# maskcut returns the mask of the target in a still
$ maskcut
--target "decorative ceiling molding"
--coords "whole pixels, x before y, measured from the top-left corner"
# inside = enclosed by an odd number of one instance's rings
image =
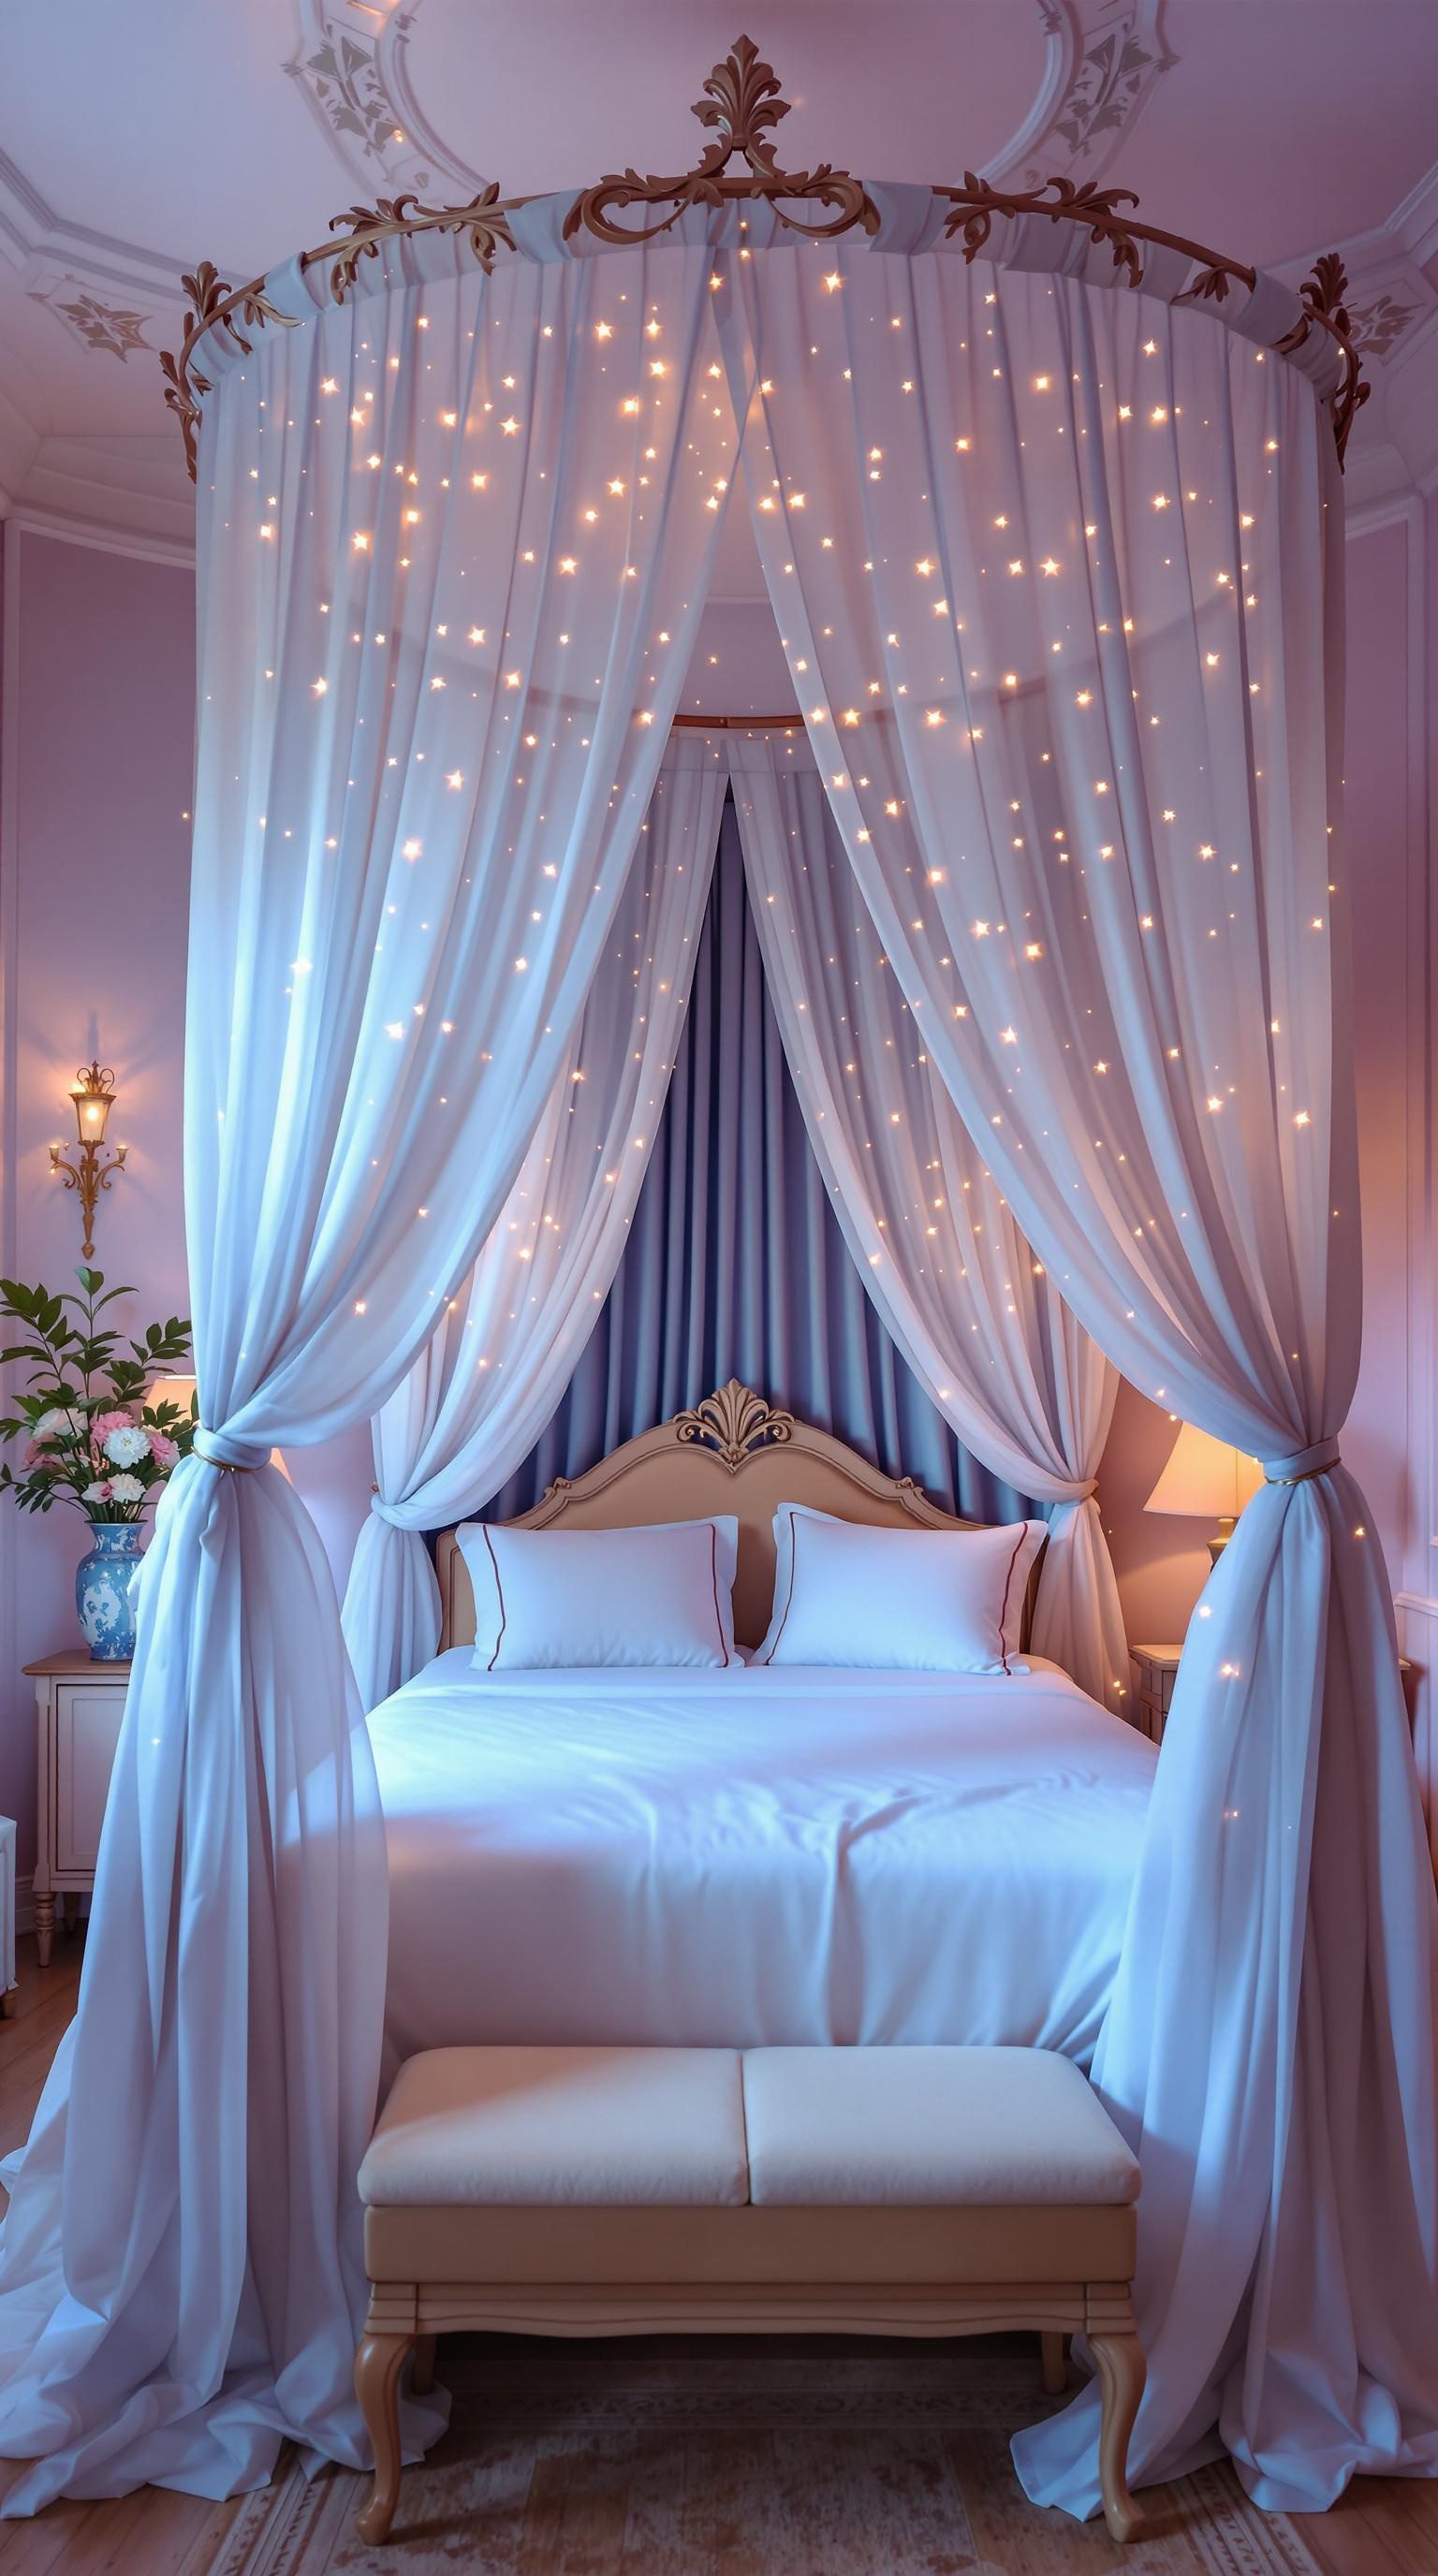
[[[194,536],[171,538],[111,521],[97,522],[76,518],[63,511],[53,511],[26,501],[12,504],[7,523],[15,529],[105,553],[192,570],[195,562]]]
[[[0,150],[0,256],[23,275],[31,263],[46,259],[73,271],[104,291],[113,290],[130,302],[164,306],[171,311],[182,300],[181,273],[186,263],[68,220],[59,213],[6,154]]]
[[[11,397],[7,388],[0,383],[0,518],[10,515],[27,480],[42,438],[40,429]]]
[[[13,161],[0,151],[0,261],[17,272],[23,290],[52,313],[79,348],[125,360],[133,351],[151,352],[172,322],[183,300],[182,263],[65,219],[45,198]]]
[[[296,51],[282,69],[297,82],[324,134],[351,175],[384,194],[424,193],[438,186],[467,198],[479,193],[486,182],[439,136],[421,111],[409,74],[408,41],[419,4],[371,6],[363,0],[299,0],[300,36]]]
[[[1372,506],[1398,493],[1429,490],[1438,476],[1438,167],[1436,163],[1385,223],[1338,245],[1349,278],[1347,298],[1355,348],[1362,354],[1373,390],[1351,443],[1348,458],[1349,509]],[[1296,284],[1310,263],[1296,258],[1275,272]]]
[[[146,337],[146,327],[160,319],[160,308],[152,306],[137,307],[108,303],[80,277],[47,261],[32,263],[26,273],[26,290],[31,299],[53,313],[86,350],[108,353],[123,362],[136,350],[154,355],[154,343]]]
[[[1048,38],[1045,77],[1030,112],[1016,135],[985,168],[987,178],[1021,178],[1030,188],[1058,173],[1092,179],[1104,170],[1130,133],[1162,78],[1177,62],[1162,33],[1164,0],[1038,0]]]

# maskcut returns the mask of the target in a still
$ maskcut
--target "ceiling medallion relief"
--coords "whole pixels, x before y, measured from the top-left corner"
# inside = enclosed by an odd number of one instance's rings
[[[160,320],[162,308],[152,304],[144,310],[108,302],[71,271],[51,273],[47,262],[30,272],[37,282],[26,283],[28,297],[53,313],[88,351],[108,354],[124,362],[135,350],[154,355],[154,344],[145,336],[147,326]],[[167,311],[173,312],[173,298]]]
[[[1054,0],[1045,13],[1049,24],[1050,72],[1030,122],[1005,155],[1001,166],[1010,170],[1022,161],[1030,187],[1062,166],[1068,175],[1098,176],[1132,129],[1161,79],[1177,63],[1162,34],[1163,0]]]
[[[421,111],[410,78],[407,46],[420,1],[367,7],[362,0],[298,0],[300,33],[295,53],[282,69],[299,84],[323,132],[352,176],[392,197],[438,187],[472,197],[485,183],[440,137]]]
[[[1355,445],[1349,509],[1380,502],[1396,492],[1427,488],[1438,470],[1438,169],[1436,165],[1385,224],[1352,238],[1340,247],[1348,278],[1346,300],[1352,343],[1373,385],[1362,437]],[[1293,261],[1276,273],[1297,284],[1303,262]]]
[[[1385,289],[1367,301],[1353,304],[1351,312],[1355,348],[1363,355],[1379,362],[1386,360],[1424,309],[1417,301],[1404,302],[1399,295]]]
[[[152,327],[170,328],[182,303],[181,266],[139,247],[71,222],[56,210],[13,162],[0,152],[0,259],[17,273],[23,293],[52,313],[78,347],[124,361],[136,351],[152,352],[156,343],[145,335]]]

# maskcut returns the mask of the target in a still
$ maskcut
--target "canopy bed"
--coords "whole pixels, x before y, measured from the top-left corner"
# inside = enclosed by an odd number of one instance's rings
[[[172,1483],[148,1560],[79,2008],[19,2167],[0,2271],[0,2449],[32,2459],[3,2510],[155,2480],[223,2494],[264,2479],[286,2434],[339,2461],[360,2455],[349,2360],[364,2297],[355,2188],[381,2064],[387,1873],[374,1761],[316,1534],[268,1454],[379,1414],[388,1653],[422,1664],[438,1609],[410,1539],[494,1489],[559,1387],[652,1129],[638,1102],[673,1050],[661,1022],[683,969],[716,772],[732,774],[785,1038],[836,1205],[892,1331],[977,1449],[1056,1510],[1035,1617],[1098,1677],[1111,1632],[1091,1484],[1114,1368],[1266,1469],[1199,1608],[1148,1800],[1092,2078],[1145,2170],[1137,2306],[1151,2371],[1131,2453],[1136,2482],[1228,2449],[1260,2502],[1322,2506],[1358,2471],[1438,2468],[1433,1900],[1380,1550],[1337,1447],[1359,1355],[1359,1271],[1336,675],[1341,445],[1362,390],[1334,262],[1291,291],[1137,220],[1120,193],[889,185],[776,163],[777,81],[746,42],[705,83],[703,159],[678,179],[623,173],[573,197],[360,211],[328,245],[237,291],[197,271],[193,325],[169,381],[199,482],[200,698],[187,1060],[187,1214],[202,1434]],[[813,770],[792,733],[665,751],[725,510],[750,508]],[[1090,2390],[1015,2446],[1031,2494],[1093,2512],[1097,2405]],[[416,2400],[406,2438],[421,2445],[440,2417]]]
[[[845,1669],[484,1673],[475,1654],[475,1595],[454,1531],[437,1546],[441,1652],[370,1718],[388,1837],[390,1896],[387,2057],[468,2044],[770,2045],[959,2043],[1051,2046],[1088,2062],[1112,1986],[1152,1776],[1152,1748],[1037,1656],[1009,1675]],[[775,1603],[775,1508],[794,1504],[875,1528],[965,1529],[908,1482],[883,1478],[843,1444],[734,1383],[549,1493],[518,1527],[599,1530],[737,1516],[734,1635],[753,1654]]]

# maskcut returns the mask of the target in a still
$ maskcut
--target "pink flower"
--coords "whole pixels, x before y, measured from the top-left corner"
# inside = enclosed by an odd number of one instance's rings
[[[167,1475],[177,1465],[180,1453],[174,1440],[159,1430],[150,1427],[147,1434],[151,1456],[156,1466]]]
[[[55,1475],[61,1471],[62,1463],[44,1444],[32,1439],[27,1444],[23,1459],[23,1465],[26,1471]]]
[[[87,1502],[106,1504],[112,1500],[112,1488],[110,1479],[104,1478],[93,1482],[84,1489],[82,1499]]]
[[[111,1432],[134,1427],[134,1416],[128,1410],[116,1409],[94,1415],[90,1427],[92,1440],[102,1442]]]

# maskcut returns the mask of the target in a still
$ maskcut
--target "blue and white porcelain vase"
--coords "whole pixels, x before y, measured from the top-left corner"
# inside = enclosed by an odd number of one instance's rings
[[[81,1627],[93,1661],[123,1661],[132,1658],[136,1633],[129,1588],[141,1561],[143,1532],[139,1522],[113,1523],[91,1522],[92,1546],[79,1563],[76,1576],[76,1603]]]

